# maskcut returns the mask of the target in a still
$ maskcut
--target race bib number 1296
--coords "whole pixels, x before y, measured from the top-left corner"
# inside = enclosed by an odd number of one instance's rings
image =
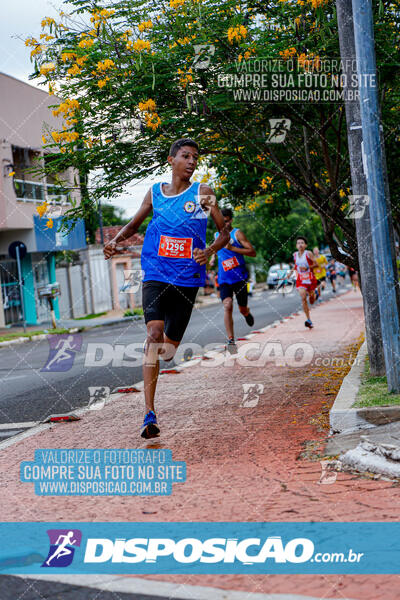
[[[158,255],[160,256],[172,258],[192,258],[192,250],[193,238],[175,238],[163,235],[160,235],[160,241],[158,251]]]

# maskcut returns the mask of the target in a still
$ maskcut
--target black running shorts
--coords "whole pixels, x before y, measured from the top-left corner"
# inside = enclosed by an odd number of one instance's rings
[[[248,301],[247,282],[244,280],[232,284],[222,283],[219,288],[220,293],[220,297],[222,301],[228,297],[233,298],[233,293],[235,293],[237,301],[239,306],[243,307],[247,307]]]
[[[144,314],[146,325],[149,321],[156,320],[164,321],[164,331],[166,336],[173,341],[181,341],[189,322],[197,293],[199,288],[180,286],[158,281],[147,281],[143,283],[142,293]]]

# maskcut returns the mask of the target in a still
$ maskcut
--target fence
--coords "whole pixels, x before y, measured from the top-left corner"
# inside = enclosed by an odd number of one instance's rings
[[[60,318],[64,319],[81,317],[91,313],[105,312],[113,308],[109,268],[108,264],[104,259],[102,248],[90,247],[79,253],[81,262],[71,265],[57,267],[56,272],[56,280],[60,283],[61,293],[59,300]]]

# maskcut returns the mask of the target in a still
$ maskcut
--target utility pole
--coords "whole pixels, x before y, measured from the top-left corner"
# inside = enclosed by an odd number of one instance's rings
[[[384,156],[380,131],[380,116],[374,40],[373,17],[371,0],[352,0],[354,32],[357,61],[357,72],[359,85],[362,129],[367,176],[373,252],[377,272],[379,276],[378,294],[386,372],[389,392],[400,392],[400,327],[396,296],[397,274],[394,269],[394,260],[390,235],[390,221],[388,217],[388,204],[386,196]]]
[[[338,26],[341,58],[343,67],[342,71],[344,75],[343,84],[345,103],[349,155],[352,185],[352,195],[357,196],[367,196],[368,192],[362,157],[362,133],[361,126],[360,105],[358,97],[358,86],[352,77],[356,72],[356,52],[355,48],[352,6],[350,0],[336,0]],[[356,230],[362,295],[371,375],[376,376],[385,375],[385,367],[380,318],[376,271],[372,245],[371,228],[369,206],[365,205],[363,214],[355,215],[354,221]]]

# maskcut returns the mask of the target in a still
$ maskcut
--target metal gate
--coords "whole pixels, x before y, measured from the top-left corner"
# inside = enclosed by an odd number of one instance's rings
[[[23,319],[19,284],[18,277],[17,263],[13,260],[0,261],[0,273],[1,289],[4,313],[5,325],[22,322]]]
[[[49,283],[49,279],[47,262],[43,259],[38,262],[32,262],[32,268],[34,277],[35,295],[36,311],[38,323],[41,323],[50,319],[50,312],[48,306],[47,300],[39,297],[37,290],[38,286],[40,286]]]

